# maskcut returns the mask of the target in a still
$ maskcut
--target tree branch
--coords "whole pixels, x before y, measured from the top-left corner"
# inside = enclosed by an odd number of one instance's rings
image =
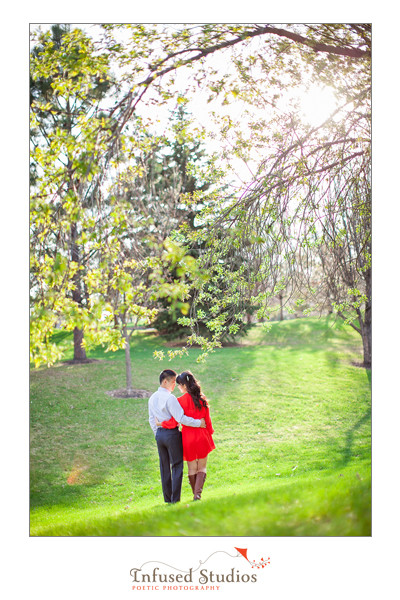
[[[348,322],[349,325],[361,335],[361,329],[359,328],[351,322]],[[342,312],[338,311],[337,314],[345,321],[347,320],[345,316],[344,316]]]

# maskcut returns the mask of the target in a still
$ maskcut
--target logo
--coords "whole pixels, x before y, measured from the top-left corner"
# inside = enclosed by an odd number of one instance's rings
[[[200,560],[198,566],[186,570],[158,561],[148,561],[139,567],[134,567],[130,570],[133,591],[217,591],[230,584],[244,584],[251,586],[258,582],[259,573],[252,571],[248,568],[260,570],[270,565],[270,558],[257,560],[248,559],[248,548],[234,548],[237,554],[231,554],[225,551],[215,551],[203,561]],[[212,564],[218,558],[219,564],[218,568]]]

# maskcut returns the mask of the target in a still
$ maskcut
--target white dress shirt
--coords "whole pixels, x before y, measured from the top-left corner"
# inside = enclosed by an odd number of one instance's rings
[[[161,422],[169,420],[173,416],[177,422],[187,426],[200,427],[201,423],[201,419],[194,419],[185,415],[183,410],[176,397],[169,391],[165,388],[159,387],[157,391],[150,397],[148,406],[149,410],[149,422],[155,436],[157,431],[156,419]]]

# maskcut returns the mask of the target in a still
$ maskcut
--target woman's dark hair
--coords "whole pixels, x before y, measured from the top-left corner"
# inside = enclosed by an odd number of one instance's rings
[[[208,406],[207,400],[201,390],[199,382],[198,382],[190,371],[185,371],[176,377],[176,383],[179,385],[185,385],[189,394],[190,394],[197,409]]]

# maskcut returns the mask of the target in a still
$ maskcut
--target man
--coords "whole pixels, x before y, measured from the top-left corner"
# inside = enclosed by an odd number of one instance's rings
[[[185,416],[182,408],[176,398],[172,393],[175,387],[177,374],[173,370],[167,369],[162,371],[159,378],[160,386],[156,392],[149,398],[149,422],[155,436],[160,460],[160,470],[164,502],[173,503],[180,501],[183,472],[183,459],[182,436],[178,426],[173,429],[165,429],[156,426],[156,420],[160,422],[168,420],[173,416],[178,423],[194,427],[206,427],[205,419],[195,419]]]

